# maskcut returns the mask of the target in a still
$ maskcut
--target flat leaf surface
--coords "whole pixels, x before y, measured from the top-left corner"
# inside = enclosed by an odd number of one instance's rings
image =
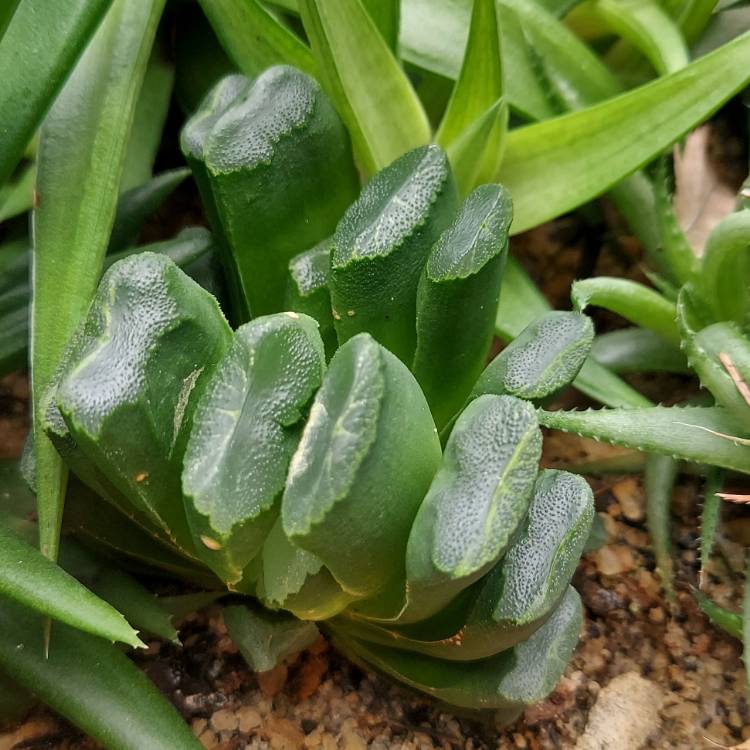
[[[300,5],[301,16],[317,61],[318,69],[327,90],[346,122],[352,137],[356,154],[366,172],[372,174],[386,166],[407,151],[430,141],[431,135],[430,125],[418,97],[404,72],[360,0],[301,0]]]
[[[653,157],[711,114],[750,80],[750,34],[746,34],[677,72],[598,105],[551,120],[517,129],[509,133],[500,179],[513,195],[516,213],[513,231],[517,233],[555,217],[601,194],[624,177],[650,161]]]
[[[181,717],[146,676],[114,645],[64,625],[58,625],[53,632],[48,659],[44,655],[42,625],[36,613],[2,598],[0,602],[0,668],[45,703],[109,750],[176,750],[200,750],[202,746]]]
[[[114,218],[131,122],[164,0],[116,0],[58,97],[42,128],[37,163],[37,204],[33,216],[33,286],[31,348],[31,366],[40,535],[40,546],[45,553],[55,558],[61,517],[66,474],[59,457],[40,428],[42,403],[65,346],[84,314],[96,288]],[[101,3],[85,3],[88,14]],[[38,70],[35,62],[18,70]],[[67,21],[68,14],[62,7],[58,10]],[[46,11],[41,16],[51,19]]]
[[[142,645],[136,633],[120,613],[81,584],[74,578],[45,557],[36,549],[22,540],[0,521],[0,593],[41,613],[77,628],[112,641],[119,641],[134,646]]]
[[[6,71],[0,83],[0,130],[2,145],[0,149],[0,184],[4,183],[15,167],[38,126],[113,0],[65,0],[56,6],[54,15],[44,0],[22,0],[11,17],[0,46],[0,70]]]

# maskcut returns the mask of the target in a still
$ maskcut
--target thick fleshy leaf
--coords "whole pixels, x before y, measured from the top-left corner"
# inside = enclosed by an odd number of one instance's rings
[[[115,0],[105,19],[57,99],[42,128],[37,161],[37,200],[33,218],[33,284],[31,350],[32,397],[41,549],[51,557],[56,557],[66,475],[57,453],[41,429],[44,397],[69,339],[80,322],[95,291],[114,218],[131,122],[164,0]],[[37,63],[31,63],[23,69],[38,71]]]
[[[459,619],[438,615],[430,620],[404,628],[389,628],[352,619],[338,618],[333,626],[357,638],[449,660],[470,661],[488,657],[513,646],[530,636],[543,623],[565,594],[589,534],[593,516],[593,495],[586,481],[569,473],[550,470],[541,473],[537,478],[529,510],[502,559],[470,592],[469,603],[461,602],[458,608]]]
[[[411,84],[361,0],[299,0],[301,16],[316,59],[319,73],[326,89],[346,123],[352,138],[356,155],[365,172],[372,174],[385,167],[407,151],[429,142],[431,135],[430,125],[420,101]]]
[[[0,132],[3,136],[0,151],[0,184],[4,183],[14,169],[37,128],[111,4],[113,0],[63,0],[51,14],[45,0],[23,0],[16,9],[2,38],[0,49],[0,70],[6,71],[0,83]],[[14,3],[5,4],[9,10]]]
[[[528,508],[541,454],[541,436],[533,406],[514,397],[486,395],[473,401],[458,418],[446,446],[442,465],[420,507],[410,531],[406,557],[406,606],[393,617],[402,623],[429,618],[490,569],[508,547]]]
[[[192,429],[185,454],[182,482],[188,520],[199,556],[224,580],[235,585],[242,579],[244,569],[261,550],[264,540],[276,518],[290,460],[299,440],[303,416],[309,403],[322,381],[325,365],[324,349],[315,321],[308,317],[292,312],[257,318],[238,329],[228,350],[220,361],[196,406]]]
[[[180,479],[182,461],[197,400],[230,342],[231,332],[214,299],[162,254],[142,253],[118,262],[105,275],[84,323],[67,355],[55,398],[77,448],[135,508],[164,530],[184,551],[193,549],[183,506]]]
[[[463,203],[451,225],[444,231],[430,252],[419,281],[416,304],[416,327],[417,343],[412,369],[429,403],[438,429],[442,428],[460,409],[482,369],[488,355],[494,331],[494,322],[508,247],[508,232],[512,217],[512,201],[502,186],[488,184],[475,189]]]
[[[332,245],[332,238],[327,238],[312,248],[297,255],[290,261],[285,300],[285,309],[308,315],[317,321],[320,335],[325,345],[326,355],[329,360],[333,355],[338,345],[331,307],[331,299],[328,281],[330,266],[330,253]]]
[[[678,348],[668,346],[662,337],[650,330],[639,328],[627,328],[608,332],[597,336],[592,343],[591,357],[598,363],[616,373],[621,374],[648,372],[667,372],[681,374],[690,374],[690,368],[684,355]]]
[[[553,311],[545,314],[527,326],[486,368],[472,390],[472,398],[486,393],[511,395],[526,399],[543,399],[570,384],[578,374],[589,353],[594,334],[591,319],[584,315],[573,312]]]
[[[736,638],[743,639],[744,619],[743,615],[733,612],[717,604],[707,596],[698,590],[693,590],[693,594],[700,608],[708,617],[713,623],[721,628],[730,635]]]
[[[200,0],[200,4],[222,45],[232,60],[243,73],[250,77],[256,76],[272,65],[281,64],[292,65],[310,75],[315,75],[315,60],[307,45],[257,0]]]
[[[145,675],[114,645],[64,625],[58,625],[54,631],[48,657],[44,654],[42,626],[36,613],[0,598],[0,668],[53,709],[109,750],[176,750],[200,750],[202,746],[180,716]]]
[[[413,360],[416,343],[416,302],[419,279],[433,244],[452,221],[458,205],[457,191],[445,153],[437,145],[412,150],[377,174],[365,188],[357,201],[346,211],[334,234],[329,282],[334,318],[339,341],[343,343],[357,333],[366,332],[410,366]]]
[[[516,718],[526,705],[538,702],[551,692],[561,675],[577,642],[583,614],[580,598],[573,588],[568,588],[566,595],[551,617],[525,641],[513,648],[490,658],[468,663],[443,660],[355,640],[336,632],[333,640],[348,656],[365,665],[369,663],[378,669],[416,689],[452,705],[473,709],[493,709],[502,711],[500,717],[507,721]]]
[[[358,191],[358,181],[345,128],[330,102],[318,84],[300,71],[286,66],[276,66],[262,73],[237,100],[229,104],[211,128],[204,146],[205,166],[223,234],[231,250],[242,291],[254,316],[281,311],[290,259],[332,234],[337,222]],[[212,117],[210,111],[202,121],[204,129]]]
[[[13,599],[45,615],[85,631],[113,641],[119,641],[134,646],[143,645],[133,629],[119,612],[82,585],[74,578],[16,535],[0,521],[0,594]]]
[[[282,608],[305,620],[324,620],[334,616],[346,608],[356,597],[345,592],[325,567],[322,560],[315,555],[292,544],[284,532],[282,521],[279,517],[265,540],[262,557],[262,573],[256,588],[256,596],[270,609]]]
[[[513,194],[516,216],[513,231],[517,233],[555,217],[599,195],[649,161],[689,130],[707,118],[750,80],[750,69],[745,64],[750,54],[750,32],[677,72],[598,105],[551,120],[514,130],[509,134],[500,179]]]
[[[540,423],[547,427],[575,433],[601,441],[670,456],[679,459],[718,466],[744,473],[750,473],[750,453],[746,444],[749,432],[723,407],[656,407],[647,408],[539,412]]]
[[[373,596],[403,576],[403,557],[412,521],[440,461],[440,444],[426,401],[413,376],[397,358],[366,334],[360,334],[342,346],[333,358],[314,402],[297,451],[292,459],[282,504],[283,530],[292,543],[318,556],[345,590],[358,597]]]
[[[256,672],[264,672],[272,669],[288,657],[311,646],[319,636],[318,628],[314,623],[301,621],[284,613],[274,613],[257,606],[244,605],[226,607],[223,612],[224,621],[232,641],[238,648],[252,670]]]
[[[509,342],[523,331],[525,327],[550,310],[549,304],[525,271],[511,255],[506,265],[496,319],[496,333],[502,340]],[[650,402],[637,391],[613,373],[589,358],[584,363],[572,385],[595,400],[608,406],[625,408],[649,406]]]
[[[632,323],[653,331],[673,345],[679,345],[680,338],[677,326],[675,305],[657,292],[642,284],[626,279],[607,277],[597,277],[574,282],[571,289],[571,297],[574,307],[581,312],[591,305],[602,307],[620,315]]]
[[[701,269],[696,281],[697,288],[709,309],[712,310],[717,320],[732,320],[743,326],[750,324],[750,298],[747,293],[747,288],[750,281],[750,265],[748,261],[750,245],[750,207],[729,215],[713,230],[706,243]]]

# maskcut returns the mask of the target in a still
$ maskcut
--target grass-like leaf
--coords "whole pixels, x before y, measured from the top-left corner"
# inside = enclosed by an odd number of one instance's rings
[[[37,193],[39,197],[33,220],[34,246],[31,366],[41,550],[50,557],[56,557],[66,474],[61,459],[40,428],[42,399],[69,338],[82,317],[95,290],[114,219],[129,130],[164,0],[117,0],[57,100],[42,129],[38,157]]]
[[[649,455],[645,469],[645,490],[647,502],[647,523],[653,546],[657,569],[668,599],[671,601],[675,598],[673,581],[674,569],[671,553],[671,502],[679,463],[672,456],[656,455]]]
[[[302,18],[318,64],[318,73],[349,129],[359,161],[366,172],[371,174],[386,166],[407,151],[428,142],[431,137],[430,125],[418,97],[404,72],[360,0],[301,0],[300,7]]]
[[[283,63],[295,66],[310,75],[315,75],[316,63],[308,46],[257,0],[200,0],[201,6],[226,52],[239,69],[247,76],[254,77],[270,66]]]
[[[113,0],[61,0],[52,13],[45,0],[23,0],[15,10],[0,45],[0,70],[4,71],[0,85],[0,132],[2,136],[0,147],[0,184],[4,183],[15,167],[38,126]],[[12,2],[4,4],[3,14],[12,8]]]
[[[642,284],[625,279],[606,277],[597,277],[574,282],[571,289],[571,298],[576,309],[583,311],[589,305],[599,306],[616,313],[630,322],[653,331],[674,345],[679,345],[680,338],[677,326],[675,305],[657,292]]]
[[[670,456],[689,461],[714,465],[744,473],[750,473],[750,452],[747,448],[747,432],[728,411],[720,407],[653,407],[640,409],[608,409],[577,411],[539,411],[541,425],[618,445]]]
[[[102,640],[64,625],[56,626],[47,659],[42,648],[42,625],[34,612],[2,598],[0,602],[0,668],[21,685],[109,750],[201,750],[202,746],[182,719],[153,684],[117,647]]]
[[[79,629],[112,641],[118,641],[134,646],[143,645],[134,630],[120,613],[81,584],[74,578],[45,557],[36,549],[21,539],[0,522],[0,594],[13,599],[43,614]]]
[[[686,44],[678,26],[656,0],[596,0],[595,8],[612,30],[641,51],[650,62],[658,74],[662,75],[674,72],[687,65],[689,58]]]
[[[551,120],[514,130],[509,134],[500,179],[513,194],[516,213],[513,231],[517,233],[555,217],[599,195],[644,164],[693,127],[703,121],[750,80],[750,68],[746,65],[750,52],[750,33],[746,33],[723,47],[677,72],[598,105]]]

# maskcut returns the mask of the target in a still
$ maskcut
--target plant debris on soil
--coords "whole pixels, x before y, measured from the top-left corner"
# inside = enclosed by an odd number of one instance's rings
[[[512,727],[499,728],[487,717],[459,716],[376,675],[362,671],[337,654],[322,636],[311,648],[268,673],[252,674],[228,637],[217,605],[186,618],[180,625],[181,646],[155,641],[133,657],[178,709],[206,748],[218,750],[321,748],[325,750],[408,750],[493,748],[595,750],[684,750],[737,745],[750,739],[750,723],[740,643],[714,627],[697,607],[691,590],[698,585],[699,520],[703,489],[699,478],[683,477],[674,493],[672,535],[676,598],[668,602],[658,576],[646,526],[643,484],[640,476],[622,475],[591,479],[597,510],[607,534],[604,546],[584,556],[573,582],[583,599],[586,612],[579,645],[562,679],[546,701],[530,708]],[[602,273],[645,281],[636,241],[611,229],[613,217],[588,216],[586,221],[568,216],[514,239],[513,249],[556,307],[567,308],[571,280]],[[726,505],[705,589],[719,604],[739,611],[746,545],[750,544],[750,514],[747,507]],[[40,707],[20,726],[0,731],[0,750],[92,750],[97,746],[63,721]],[[0,380],[0,458],[19,457],[28,427],[28,386],[23,374]],[[546,433],[543,464],[552,467],[615,456],[623,451],[569,435]],[[637,378],[637,387],[650,397],[669,402],[684,397],[688,380],[663,376]],[[596,313],[597,331],[621,324],[612,315]],[[564,405],[586,405],[579,395],[569,392]]]

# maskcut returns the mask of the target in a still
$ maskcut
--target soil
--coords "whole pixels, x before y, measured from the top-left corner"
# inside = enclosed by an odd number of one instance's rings
[[[590,750],[691,749],[736,745],[750,739],[750,718],[740,643],[715,628],[699,610],[691,593],[698,581],[699,516],[703,490],[699,478],[682,477],[674,494],[672,535],[676,597],[669,602],[660,583],[645,522],[645,501],[641,476],[622,475],[591,478],[598,512],[607,534],[605,545],[584,557],[573,580],[586,606],[579,647],[554,692],[509,728],[498,728],[489,720],[455,715],[420,696],[349,664],[321,637],[313,647],[268,673],[252,674],[225,633],[219,606],[190,616],[180,624],[181,647],[156,641],[134,658],[185,717],[204,746],[221,750],[320,748],[324,750],[404,750],[497,748]],[[602,272],[645,281],[638,246],[607,213],[580,218],[566,217],[514,239],[514,250],[557,307],[567,308],[570,281]],[[708,571],[706,590],[723,606],[738,609],[746,545],[750,544],[750,515],[745,507],[727,506],[724,511],[715,560]],[[90,750],[97,747],[68,724],[40,707],[21,725],[0,733],[0,750]],[[0,459],[19,456],[27,429],[28,388],[25,374],[16,374],[0,382]],[[551,467],[616,455],[619,450],[555,432],[545,436],[544,464]],[[669,402],[690,390],[686,380],[678,378],[641,378],[636,385],[650,397]],[[621,324],[610,315],[596,315],[598,331]],[[566,393],[564,405],[585,405],[580,395]]]

